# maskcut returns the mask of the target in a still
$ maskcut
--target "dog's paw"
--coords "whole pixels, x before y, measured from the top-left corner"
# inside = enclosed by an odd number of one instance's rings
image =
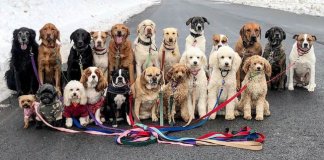
[[[214,114],[210,115],[209,120],[214,120],[216,118],[216,114],[218,113],[212,113]]]
[[[152,115],[152,122],[157,122],[158,120],[157,116],[156,115]]]
[[[258,114],[255,118],[255,120],[260,121],[261,121],[265,118],[263,116],[259,115]]]
[[[290,91],[294,90],[294,88],[293,84],[289,84],[288,89],[288,90],[292,90]]]
[[[228,120],[234,120],[235,118],[235,116],[233,115],[225,115],[225,119]]]
[[[237,117],[235,116],[240,116],[242,114],[237,110],[234,111],[234,116]]]
[[[244,117],[243,118],[247,120],[251,120],[252,118],[252,116],[250,115],[244,115]]]
[[[266,116],[270,116],[271,114],[272,113],[268,110],[269,111],[265,111],[264,115]]]
[[[114,128],[117,128],[118,126],[119,125],[115,124],[111,126]]]
[[[27,129],[29,126],[29,124],[24,124],[24,127],[22,128]]]
[[[314,92],[316,85],[317,84],[309,84],[307,89],[308,89],[309,92]]]
[[[71,118],[67,118],[66,121],[65,126],[66,124],[67,129],[68,128],[72,127],[72,119]]]
[[[101,117],[100,120],[102,123],[106,122],[106,119],[103,117]]]

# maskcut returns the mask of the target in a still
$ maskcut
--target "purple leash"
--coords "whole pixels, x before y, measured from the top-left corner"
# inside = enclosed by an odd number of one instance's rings
[[[34,53],[33,55],[32,50],[30,54],[31,57],[32,65],[34,73],[40,86],[43,84],[41,83],[38,75],[36,66],[34,58]]]

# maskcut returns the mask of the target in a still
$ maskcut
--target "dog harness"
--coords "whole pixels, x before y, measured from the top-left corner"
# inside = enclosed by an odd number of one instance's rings
[[[62,102],[58,99],[56,99],[53,103],[49,104],[45,104],[41,103],[39,104],[38,111],[43,117],[46,121],[50,123],[56,121],[59,116],[63,111],[63,107]]]
[[[95,54],[98,55],[103,55],[107,53],[107,48],[102,48],[100,49],[95,47],[92,49]]]
[[[123,87],[114,87],[113,84],[109,83],[111,84],[108,85],[107,92],[114,94],[128,94],[130,91],[130,89],[128,85],[124,85]]]
[[[94,114],[95,114],[95,113],[98,109],[102,107],[105,101],[105,99],[103,96],[102,98],[98,100],[99,101],[94,104],[88,104],[89,111]]]
[[[30,118],[31,116],[35,116],[36,115],[35,110],[35,105],[36,105],[40,104],[38,102],[34,102],[30,107],[31,108],[24,108],[24,118]]]

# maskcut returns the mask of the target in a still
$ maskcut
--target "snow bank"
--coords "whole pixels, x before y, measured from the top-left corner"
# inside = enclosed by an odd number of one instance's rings
[[[220,0],[222,1],[234,3],[247,5],[260,7],[276,9],[292,12],[299,14],[306,14],[316,16],[324,16],[324,1],[322,0]]]
[[[46,23],[50,22],[56,25],[56,27],[60,30],[62,47],[61,51],[63,62],[66,62],[71,45],[69,37],[72,32],[79,28],[83,28],[89,31],[92,30],[109,30],[113,24],[123,22],[133,15],[141,12],[146,8],[152,5],[160,2],[160,0],[80,0],[76,1],[66,0],[18,0],[0,0],[1,7],[0,8],[1,21],[0,26],[0,49],[1,53],[0,62],[0,102],[9,96],[12,93],[7,88],[3,77],[5,72],[8,68],[8,60],[11,55],[10,53],[12,37],[12,33],[15,28],[26,27],[34,29],[37,33],[37,40],[39,36],[39,29]]]

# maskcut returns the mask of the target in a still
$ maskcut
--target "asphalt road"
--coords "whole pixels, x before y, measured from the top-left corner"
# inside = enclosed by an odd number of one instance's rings
[[[185,23],[188,18],[194,16],[206,16],[211,24],[206,26],[205,35],[207,39],[206,51],[208,55],[211,48],[211,38],[213,33],[223,33],[229,36],[231,46],[233,47],[239,35],[239,31],[244,22],[253,21],[260,23],[262,27],[263,37],[266,30],[273,26],[280,26],[287,32],[287,40],[283,42],[288,55],[294,41],[292,37],[295,33],[306,32],[316,35],[319,42],[315,44],[315,53],[317,57],[316,80],[317,87],[314,93],[310,93],[303,89],[297,89],[293,91],[285,91],[281,92],[269,91],[268,98],[272,115],[261,122],[244,120],[240,117],[233,121],[225,121],[223,117],[218,116],[216,120],[210,121],[202,127],[194,130],[176,133],[171,135],[196,137],[210,131],[222,131],[227,127],[236,130],[247,125],[265,134],[267,138],[262,151],[257,152],[225,147],[183,147],[175,145],[155,144],[144,147],[134,147],[115,145],[113,137],[104,137],[81,134],[69,134],[48,130],[23,129],[23,121],[22,110],[18,107],[16,97],[11,97],[1,104],[10,104],[9,107],[0,109],[0,159],[6,160],[21,159],[237,159],[324,159],[324,92],[323,87],[324,83],[322,79],[324,72],[320,65],[323,64],[324,58],[323,52],[324,32],[324,18],[295,14],[276,10],[208,1],[178,0],[165,0],[159,5],[150,7],[140,14],[132,17],[127,21],[127,25],[131,27],[131,39],[134,40],[136,27],[139,22],[145,19],[151,19],[157,23],[157,37],[158,47],[160,46],[162,29],[170,26],[178,28],[180,37],[179,42],[181,53],[184,49],[185,37],[190,33]],[[266,44],[266,39],[262,38],[262,43]]]

